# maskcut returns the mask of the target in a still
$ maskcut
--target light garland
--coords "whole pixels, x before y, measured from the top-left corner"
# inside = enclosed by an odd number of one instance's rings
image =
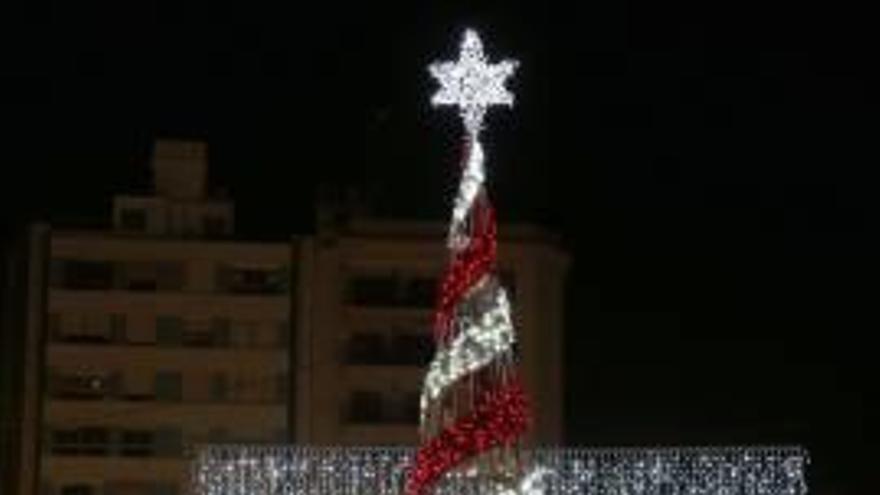
[[[510,306],[505,291],[493,281],[486,281],[475,296],[475,304],[484,307],[466,312],[480,315],[477,322],[470,316],[463,316],[456,322],[465,329],[457,333],[449,346],[438,351],[429,365],[429,369],[425,377],[421,397],[421,417],[424,422],[429,402],[440,396],[444,390],[463,377],[484,367],[504,353],[511,351],[515,340],[510,314]]]
[[[420,446],[404,490],[407,495],[418,495],[464,461],[477,456],[495,447],[503,445],[511,445],[526,429],[529,421],[524,389],[518,381],[513,381],[507,384],[491,390],[480,397],[473,413],[459,418],[439,434]]]
[[[808,491],[805,470],[809,460],[807,452],[799,447],[778,446],[746,447],[585,449],[542,449],[524,452],[524,458],[549,471],[540,481],[546,495],[606,494],[633,495],[805,495]],[[365,447],[356,448],[235,445],[214,445],[195,450],[192,478],[194,495],[229,495],[250,494],[273,495],[337,494],[354,495],[401,495],[415,451],[407,448]],[[479,476],[456,471],[439,480],[434,489],[434,495],[483,495],[491,490],[490,482]]]
[[[494,487],[493,493],[496,495],[540,495],[545,493],[546,489],[546,483],[545,478],[553,474],[552,470],[540,466],[533,468],[526,474],[522,478],[517,486],[512,488],[501,485]]]
[[[494,212],[490,205],[485,205],[481,210],[481,215],[471,221],[472,234],[469,238],[469,243],[465,249],[460,251],[454,251],[452,262],[442,278],[434,321],[435,340],[439,342],[445,342],[450,335],[451,325],[457,304],[464,298],[467,292],[479,282],[491,268],[496,258],[497,242],[497,229]]]
[[[468,157],[459,187],[459,191],[454,203],[452,219],[450,225],[448,247],[454,251],[458,251],[466,248],[469,242],[466,219],[469,212],[485,181],[484,160],[484,153],[479,140],[474,139],[468,143]]]

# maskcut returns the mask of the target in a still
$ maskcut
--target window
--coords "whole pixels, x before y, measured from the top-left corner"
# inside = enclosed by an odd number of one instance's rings
[[[154,491],[154,484],[149,482],[125,481],[110,481],[104,483],[103,495],[153,495]]]
[[[433,341],[430,334],[426,330],[420,333],[403,333],[394,335],[391,341],[391,348],[390,355],[394,364],[405,365],[413,365],[422,366],[430,362],[433,352]]]
[[[110,433],[108,429],[97,427],[83,427],[72,429],[58,429],[50,431],[50,451],[56,455],[65,455],[103,456],[110,454]]]
[[[170,427],[165,428],[161,428],[155,431],[155,444],[156,454],[165,457],[179,457],[183,451],[182,434],[180,428]]]
[[[370,306],[428,308],[434,305],[436,290],[436,279],[428,277],[417,277],[403,278],[393,274],[391,275],[368,275],[356,276],[350,280],[347,288],[346,299],[349,304]]]
[[[80,438],[80,452],[85,455],[107,455],[109,452],[109,442],[110,438],[109,431],[105,428],[82,428],[79,430]]]
[[[376,423],[382,421],[382,397],[378,392],[368,391],[354,391],[351,395],[349,403],[348,420],[353,423]]]
[[[156,483],[153,488],[151,495],[178,495],[178,485],[173,483]]]
[[[347,302],[352,304],[369,306],[378,305],[392,305],[395,298],[397,284],[395,278],[388,276],[360,276],[351,280],[347,289]]]
[[[229,380],[227,374],[224,372],[218,372],[213,374],[212,373],[210,387],[211,399],[215,401],[224,401],[228,399],[229,393]]]
[[[270,441],[273,441],[279,443],[290,443],[291,441],[287,428],[282,427],[274,430]]]
[[[121,376],[117,374],[87,372],[69,373],[58,372],[52,375],[49,385],[51,396],[58,399],[81,400],[97,400],[114,396],[120,389]]]
[[[172,371],[161,371],[156,373],[155,380],[155,391],[157,400],[168,401],[180,401],[182,397],[182,377],[180,372]]]
[[[126,481],[110,481],[104,483],[103,495],[177,495],[178,491],[178,484],[167,482],[148,482]]]
[[[289,284],[287,267],[269,268],[243,268],[224,265],[220,265],[217,272],[217,291],[244,294],[278,294],[287,292]]]
[[[79,434],[78,430],[55,430],[50,433],[51,445],[50,449],[53,454],[58,455],[75,455],[79,453]]]
[[[382,335],[374,333],[361,333],[352,335],[350,339],[347,351],[347,363],[357,365],[377,365],[386,363],[386,357],[385,340]]]
[[[220,346],[224,347],[229,345],[230,337],[230,327],[231,323],[229,318],[221,317],[215,317],[211,319],[212,338],[214,346]]]
[[[69,485],[63,485],[59,491],[59,495],[95,495],[96,492],[92,486],[87,484],[73,484]]]
[[[410,279],[404,292],[404,301],[407,306],[422,307],[429,308],[433,306],[435,301],[437,288],[437,282],[435,278],[421,277],[415,277]]]
[[[127,457],[148,457],[154,455],[153,442],[153,432],[146,430],[122,430],[120,438],[120,455]]]
[[[75,344],[87,344],[91,345],[106,344],[117,342],[124,342],[126,338],[126,316],[122,314],[110,314],[98,313],[76,314],[66,313],[62,315],[58,313],[50,313],[48,323],[48,334],[52,341]]]
[[[155,276],[158,290],[167,291],[179,291],[184,288],[186,276],[186,268],[184,263],[180,262],[160,262],[155,265]]]
[[[228,234],[227,223],[225,218],[210,215],[204,217],[202,220],[203,233],[210,238],[215,238],[222,237]]]
[[[110,315],[110,330],[111,340],[114,342],[126,342],[126,335],[127,319],[125,314],[114,313]]]
[[[403,395],[402,414],[401,421],[410,424],[418,424],[420,415],[420,393],[416,392],[410,392]]]
[[[58,260],[54,270],[61,272],[56,275],[59,280],[61,287],[68,289],[79,290],[109,290],[113,288],[114,282],[114,267],[112,263],[103,261],[63,260]]]
[[[175,316],[159,316],[156,320],[156,341],[159,346],[164,347],[178,347],[182,345],[183,341],[183,328],[182,318]]]
[[[124,285],[125,289],[132,291],[151,292],[156,291],[158,287],[156,264],[149,262],[128,262],[122,265],[124,276]]]
[[[139,208],[125,208],[121,210],[120,217],[120,225],[124,230],[141,231],[146,230],[147,223],[146,218],[147,220],[146,210]]]

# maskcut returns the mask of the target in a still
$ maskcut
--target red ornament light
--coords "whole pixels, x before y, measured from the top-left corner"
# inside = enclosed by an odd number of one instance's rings
[[[519,380],[514,379],[502,387],[489,390],[482,395],[474,411],[470,414],[460,418],[453,424],[445,429],[438,435],[421,446],[417,453],[415,466],[409,474],[405,492],[408,495],[420,495],[447,472],[467,459],[478,455],[498,446],[513,444],[527,429],[529,422],[528,409],[525,392]]]

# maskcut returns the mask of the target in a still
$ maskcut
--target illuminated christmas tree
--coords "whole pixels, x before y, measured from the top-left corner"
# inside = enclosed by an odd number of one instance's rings
[[[507,294],[499,282],[496,265],[496,219],[485,185],[484,154],[480,139],[485,114],[492,105],[512,106],[514,97],[505,87],[505,80],[515,72],[518,63],[509,59],[491,65],[484,55],[481,41],[476,32],[468,30],[464,34],[458,61],[431,64],[430,71],[442,86],[432,99],[434,105],[453,105],[458,107],[465,128],[461,178],[448,232],[449,264],[442,278],[433,325],[437,351],[425,376],[421,399],[421,445],[406,486],[407,495],[423,495],[442,478],[452,473],[476,477],[486,489],[500,493],[519,493],[535,482],[540,472],[525,476],[519,445],[528,425],[529,415],[525,392],[515,364],[514,348],[515,336]]]
[[[554,447],[525,451],[520,446],[529,424],[529,410],[515,362],[515,337],[507,294],[499,282],[496,266],[496,218],[485,188],[484,152],[479,139],[485,114],[492,105],[512,106],[514,97],[503,85],[516,69],[514,60],[489,65],[476,32],[466,31],[458,61],[434,64],[429,70],[442,86],[432,99],[434,105],[457,105],[465,126],[461,179],[448,232],[449,264],[442,278],[433,325],[437,351],[425,375],[421,401],[421,444],[415,453],[409,448],[378,446],[327,447],[308,445],[217,445],[198,448],[193,471],[194,492],[200,495],[327,495],[536,495],[619,494],[646,495],[806,495],[805,470],[809,454],[798,446],[766,446],[598,449]]]

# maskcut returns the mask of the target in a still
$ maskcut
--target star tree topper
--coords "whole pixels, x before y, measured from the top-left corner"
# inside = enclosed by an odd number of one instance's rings
[[[475,30],[467,29],[464,34],[458,61],[433,63],[429,67],[430,74],[441,84],[441,88],[434,94],[431,101],[434,106],[445,105],[455,105],[459,107],[459,112],[464,121],[465,128],[472,138],[476,138],[482,128],[482,121],[489,106],[494,105],[512,106],[515,96],[504,87],[506,79],[512,75],[519,63],[514,60],[503,60],[496,64],[489,64],[484,54],[481,40]]]

